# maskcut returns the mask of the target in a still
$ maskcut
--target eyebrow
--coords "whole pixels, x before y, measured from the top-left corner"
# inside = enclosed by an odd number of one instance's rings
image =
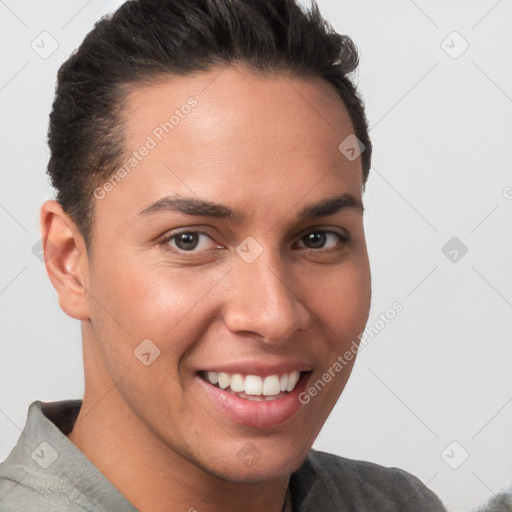
[[[139,212],[139,216],[147,216],[157,214],[163,212],[174,212],[194,216],[210,217],[221,219],[232,219],[244,217],[242,212],[221,204],[213,202],[189,197],[173,196],[165,196]],[[306,220],[335,214],[343,210],[349,209],[359,211],[363,214],[364,208],[362,201],[349,193],[344,193],[336,197],[328,198],[306,206],[300,210],[298,216],[299,220]]]

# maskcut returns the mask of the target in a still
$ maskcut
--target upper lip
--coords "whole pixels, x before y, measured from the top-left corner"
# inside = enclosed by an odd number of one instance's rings
[[[256,375],[261,376],[280,375],[294,371],[305,372],[312,370],[312,365],[303,362],[287,360],[272,363],[257,361],[243,361],[210,365],[202,368],[198,371],[234,374]]]

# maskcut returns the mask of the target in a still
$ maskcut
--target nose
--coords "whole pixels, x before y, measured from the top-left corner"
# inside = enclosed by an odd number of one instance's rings
[[[225,325],[234,333],[255,333],[266,343],[275,345],[288,339],[297,331],[303,330],[308,326],[309,314],[305,306],[295,290],[290,278],[290,272],[286,270],[282,261],[276,257],[265,257],[261,255],[257,260],[251,263],[247,263],[241,259],[236,262],[235,266],[231,272],[231,286],[224,316]]]

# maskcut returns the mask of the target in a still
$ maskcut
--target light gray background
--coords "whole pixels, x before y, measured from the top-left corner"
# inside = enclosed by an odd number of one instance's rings
[[[318,0],[323,13],[338,31],[350,35],[361,50],[361,66],[357,79],[366,102],[374,149],[373,166],[365,195],[367,232],[373,277],[373,303],[369,326],[398,299],[405,308],[361,351],[350,382],[316,442],[315,448],[411,471],[432,488],[453,512],[469,510],[512,482],[512,342],[512,232],[510,225],[512,206],[512,2],[508,0],[455,1],[411,0]],[[4,459],[14,445],[25,422],[28,405],[35,400],[51,401],[83,396],[80,324],[60,311],[55,292],[32,248],[40,238],[38,220],[40,203],[54,195],[45,175],[48,153],[45,140],[57,69],[101,16],[119,6],[121,1],[28,1],[0,0],[1,73],[0,78],[1,125],[0,250],[0,460]],[[457,237],[469,250],[454,263],[441,250],[451,237]],[[32,43],[49,52],[53,43],[45,31],[58,42],[58,49],[44,60],[31,48]],[[467,451],[470,457],[457,469],[451,468],[461,462]],[[456,58],[466,40],[469,48]]]

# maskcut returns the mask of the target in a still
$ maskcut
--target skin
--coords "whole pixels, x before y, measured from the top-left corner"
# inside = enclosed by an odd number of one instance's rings
[[[270,363],[282,359],[307,362],[313,370],[310,383],[317,381],[364,329],[369,313],[371,292],[370,273],[361,208],[346,208],[328,216],[299,221],[298,212],[307,205],[347,193],[362,201],[363,186],[360,158],[350,162],[337,147],[353,130],[348,113],[332,87],[324,81],[273,74],[262,76],[241,67],[232,66],[187,77],[169,77],[155,85],[135,88],[126,100],[125,115],[128,131],[127,154],[140,147],[155,128],[193,95],[199,104],[102,200],[94,199],[94,230],[90,255],[78,230],[56,201],[46,201],[41,208],[41,234],[52,242],[54,255],[45,262],[64,313],[81,321],[85,378],[83,406],[69,438],[140,511],[260,511],[281,512],[290,475],[300,466],[347,382],[354,359],[313,399],[283,424],[270,428],[246,427],[224,416],[205,393],[196,371],[229,362],[255,360]],[[143,216],[139,212],[169,193],[216,202],[240,211],[241,218],[221,219],[167,211]],[[162,351],[148,367],[134,356],[134,349],[148,337]],[[264,250],[254,262],[248,264],[235,250],[250,235]],[[206,233],[191,250],[177,238],[162,242],[163,236],[196,230]],[[241,448],[254,445],[262,456],[249,468],[237,455]],[[315,245],[304,234],[330,232]],[[335,233],[348,235],[351,241],[346,245]]]

